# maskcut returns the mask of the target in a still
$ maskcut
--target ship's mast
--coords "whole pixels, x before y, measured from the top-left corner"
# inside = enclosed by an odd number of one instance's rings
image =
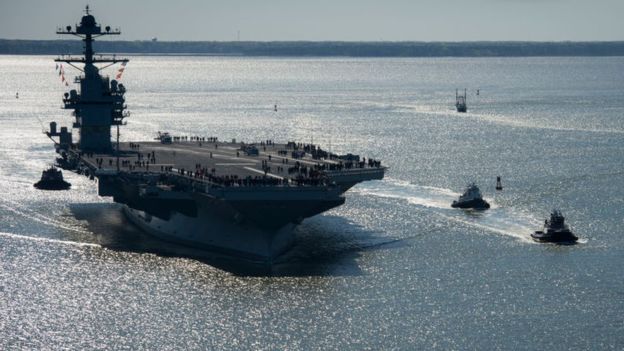
[[[100,70],[115,64],[128,62],[126,58],[108,57],[100,55],[96,56],[93,49],[93,43],[95,38],[108,35],[121,35],[120,29],[112,29],[109,25],[103,29],[96,21],[87,4],[85,14],[82,18],[80,24],[57,29],[56,34],[71,35],[82,38],[84,45],[83,57],[76,57],[69,55],[63,55],[54,61],[65,63],[83,72],[82,76],[77,77],[75,83],[80,83],[80,92],[73,90],[66,94],[63,100],[65,109],[73,109],[76,120],[72,127],[80,129],[80,149],[89,152],[112,153],[111,132],[111,127],[125,124],[123,119],[129,116],[125,102],[125,87],[116,81],[100,75]],[[101,63],[101,67],[95,66]]]
[[[128,59],[121,59],[114,57],[105,57],[101,56],[98,58],[94,58],[93,43],[95,38],[108,35],[121,35],[119,28],[112,29],[110,26],[106,26],[103,32],[100,25],[96,23],[94,16],[90,14],[89,6],[87,5],[85,9],[85,16],[83,16],[80,24],[73,26],[67,26],[64,28],[57,28],[56,34],[65,35],[73,35],[82,38],[84,43],[84,57],[78,57],[64,56],[56,59],[55,62],[64,62],[86,73],[88,68],[93,72],[97,73],[98,69],[93,65],[97,63],[108,63],[110,64],[101,68],[105,68],[113,64],[123,62],[128,62]],[[82,69],[74,64],[85,63],[85,69]]]

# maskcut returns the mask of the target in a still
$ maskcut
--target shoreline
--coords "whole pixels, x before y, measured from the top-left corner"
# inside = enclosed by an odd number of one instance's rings
[[[314,42],[309,41],[261,42],[171,41],[116,41],[96,41],[95,51],[99,53],[112,52],[138,56],[224,56],[247,57],[364,57],[378,58],[439,57],[603,57],[624,56],[624,41],[567,42],[523,42],[517,41],[503,42],[499,41],[487,42],[483,41],[475,42],[336,42],[332,41]],[[63,53],[81,54],[82,50],[82,42],[63,40],[24,40],[0,39],[0,55],[57,55]]]

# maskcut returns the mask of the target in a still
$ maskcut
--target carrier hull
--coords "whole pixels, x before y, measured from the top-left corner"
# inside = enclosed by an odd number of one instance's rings
[[[123,212],[131,222],[148,234],[164,241],[252,261],[269,264],[277,257],[288,250],[293,244],[295,240],[294,229],[297,224],[289,223],[278,229],[270,230],[264,230],[255,226],[233,223],[225,219],[206,214],[195,218],[176,213],[167,220],[156,217],[142,211],[123,206]]]
[[[295,239],[294,228],[305,219],[343,204],[345,199],[338,187],[331,189],[265,189],[259,188],[251,189],[237,188],[216,195],[205,193],[186,193],[155,192],[146,197],[137,194],[132,183],[122,186],[118,183],[106,185],[117,189],[115,201],[123,204],[123,211],[130,221],[149,234],[167,241],[191,247],[254,261],[268,263],[291,247]],[[104,187],[106,182],[101,178],[100,187]],[[157,204],[155,210],[149,203]]]
[[[82,155],[73,151],[67,152],[68,164],[76,164],[83,174],[94,175],[98,180],[98,192],[100,196],[112,197],[114,201],[124,206],[124,212],[130,221],[149,234],[169,242],[173,242],[198,249],[269,264],[278,256],[287,251],[295,241],[294,228],[304,220],[344,204],[346,191],[358,182],[384,178],[385,167],[363,165],[341,170],[327,171],[323,182],[300,182],[296,180],[270,181],[288,176],[285,167],[279,167],[280,173],[272,173],[249,182],[240,180],[250,178],[242,172],[255,172],[251,165],[264,159],[275,171],[278,165],[300,162],[313,163],[307,158],[296,160],[279,156],[277,151],[285,146],[273,146],[260,156],[236,155],[238,145],[222,143],[217,146],[210,145],[208,149],[217,151],[206,152],[205,146],[195,146],[189,143],[174,143],[163,150],[160,143],[146,143],[141,146],[157,160],[171,161],[165,158],[176,150],[176,162],[183,164],[171,170],[161,171],[159,164],[151,168],[116,170],[116,158],[105,154]],[[225,184],[215,184],[221,168],[211,178],[176,170],[188,167],[198,160],[209,169],[213,168],[210,162],[220,162],[224,159],[228,160],[227,172],[239,172],[238,180]],[[128,152],[120,159],[120,165],[126,165],[136,155]]]

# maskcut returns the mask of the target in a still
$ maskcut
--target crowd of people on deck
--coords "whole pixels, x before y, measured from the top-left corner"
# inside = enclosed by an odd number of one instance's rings
[[[320,172],[306,168],[295,177],[290,179],[277,176],[267,176],[271,169],[266,160],[262,161],[263,176],[251,176],[241,177],[237,175],[216,175],[216,169],[204,167],[199,163],[195,164],[195,170],[177,169],[170,167],[161,167],[161,169],[167,172],[174,172],[182,176],[208,182],[222,186],[237,186],[241,187],[252,186],[286,186],[290,185],[305,186],[318,186],[328,184],[328,179]],[[278,166],[278,172],[283,172],[285,168]]]
[[[206,174],[202,173],[183,170],[177,170],[178,174],[195,179],[226,187],[243,187],[266,186],[319,186],[328,184],[327,178],[313,178],[305,177],[301,175],[291,179],[278,177],[252,176],[240,177],[237,175],[215,175],[210,173]]]
[[[316,145],[291,142],[287,142],[286,147],[295,150],[291,152],[292,158],[298,159],[303,158],[306,154],[310,154],[313,159],[318,160],[324,159],[329,160],[335,160],[339,162],[338,164],[329,164],[319,165],[321,170],[338,170],[371,167],[377,168],[381,167],[381,161],[363,158],[360,160],[359,155],[348,154],[344,155],[339,155],[328,152]],[[284,156],[288,156],[288,150],[279,150],[277,155]]]
[[[282,157],[280,161],[281,165],[274,166],[277,174],[288,173],[288,178],[269,174],[272,170],[271,162],[278,162],[270,155],[266,155],[267,160],[262,160],[261,169],[264,175],[241,177],[237,175],[216,175],[216,169],[205,167],[196,162],[194,170],[176,169],[169,165],[160,165],[160,172],[179,175],[189,178],[208,182],[222,186],[298,186],[318,186],[330,183],[324,171],[340,171],[345,169],[364,168],[381,168],[381,162],[373,159],[361,158],[357,155],[336,155],[325,151],[313,144],[306,144],[290,142],[285,146],[295,151],[283,150],[277,150],[277,154]],[[138,170],[150,171],[150,165],[155,171],[156,159],[155,151],[149,152],[137,152],[135,161],[125,159],[121,160],[121,166],[131,171]],[[309,153],[315,159],[329,159],[339,161],[330,163],[319,163],[312,165],[307,162],[293,160],[295,165],[286,168],[282,165],[289,165],[289,153],[293,154],[293,158],[301,158]],[[216,143],[218,138],[210,137],[172,137],[177,141],[203,141]],[[260,143],[263,149],[274,144],[272,140],[267,140]],[[102,168],[104,158],[95,158],[98,168]],[[129,143],[130,149],[137,150],[141,147],[136,143]],[[109,166],[113,166],[113,158],[108,159]],[[92,157],[93,153],[83,153]],[[212,151],[209,157],[212,158]]]
[[[137,153],[137,158],[133,163],[131,160],[125,159],[120,160],[120,166],[126,168],[131,171],[139,169],[143,169],[149,171],[151,165],[153,166],[156,162],[155,151],[145,153]],[[104,158],[95,158],[97,166],[101,169],[103,165]],[[108,158],[108,165],[113,167],[114,158],[110,157],[112,158]],[[161,171],[165,171],[165,167],[161,165]],[[135,147],[138,148],[138,143],[131,147]]]

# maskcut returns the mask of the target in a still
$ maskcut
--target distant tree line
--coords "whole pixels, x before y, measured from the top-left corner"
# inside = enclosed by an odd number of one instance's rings
[[[203,42],[120,41],[97,41],[95,45],[96,52],[106,53],[192,55],[279,56],[336,56],[359,57],[510,57],[543,56],[624,56],[624,41],[610,42],[307,42],[303,41],[285,42]],[[12,40],[0,39],[0,54],[37,55],[80,54],[83,50],[81,41],[55,40]]]

